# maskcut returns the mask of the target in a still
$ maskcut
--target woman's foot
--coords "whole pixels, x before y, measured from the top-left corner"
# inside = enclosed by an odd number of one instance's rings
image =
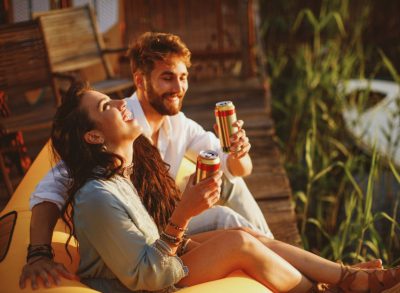
[[[400,267],[389,269],[364,269],[354,268],[346,266],[342,266],[341,278],[337,284],[337,287],[341,289],[345,292],[358,292],[381,293],[379,292],[389,293],[400,292]]]
[[[380,259],[374,259],[369,261],[363,262],[358,263],[350,266],[353,268],[368,269],[383,269],[382,260]]]
[[[381,269],[383,268],[381,259],[375,259],[364,262],[361,262],[350,266],[351,268],[366,269]],[[321,291],[315,291],[317,292],[336,293],[340,293],[341,289],[338,289],[336,285],[321,283],[317,283],[317,288]]]

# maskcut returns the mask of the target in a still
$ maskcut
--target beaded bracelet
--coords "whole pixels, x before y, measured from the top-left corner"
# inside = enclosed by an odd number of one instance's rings
[[[187,228],[183,228],[178,225],[174,223],[169,220],[168,223],[168,224],[176,230],[182,232],[186,233],[188,230]]]
[[[166,233],[166,232],[162,231],[160,237],[161,235],[161,239],[166,241],[171,244],[177,246],[183,241],[183,238],[174,236]]]

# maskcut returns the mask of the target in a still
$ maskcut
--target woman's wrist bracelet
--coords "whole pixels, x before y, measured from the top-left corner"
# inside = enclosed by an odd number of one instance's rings
[[[170,220],[169,219],[168,224],[176,230],[182,232],[186,233],[189,230],[186,228],[180,227],[180,226],[174,223]]]
[[[167,232],[163,232],[165,231],[161,232],[160,237],[162,240],[166,241],[171,244],[175,246],[177,246],[183,241],[183,237],[178,237],[165,233]]]

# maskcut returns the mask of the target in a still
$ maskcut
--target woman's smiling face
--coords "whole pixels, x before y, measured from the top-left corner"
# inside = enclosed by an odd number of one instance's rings
[[[126,141],[134,141],[142,132],[142,128],[132,114],[126,107],[126,102],[123,100],[114,100],[99,92],[90,90],[85,93],[81,102],[81,108],[86,110],[90,118],[96,125],[96,129],[103,137],[103,143],[108,144],[117,145]]]

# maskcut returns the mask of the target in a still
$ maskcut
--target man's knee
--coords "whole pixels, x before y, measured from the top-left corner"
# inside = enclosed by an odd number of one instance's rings
[[[239,202],[237,203],[244,202],[250,200],[255,200],[243,179],[239,177],[232,181],[226,180],[225,181],[222,190],[221,197],[221,201],[226,203],[229,204],[229,202]]]

